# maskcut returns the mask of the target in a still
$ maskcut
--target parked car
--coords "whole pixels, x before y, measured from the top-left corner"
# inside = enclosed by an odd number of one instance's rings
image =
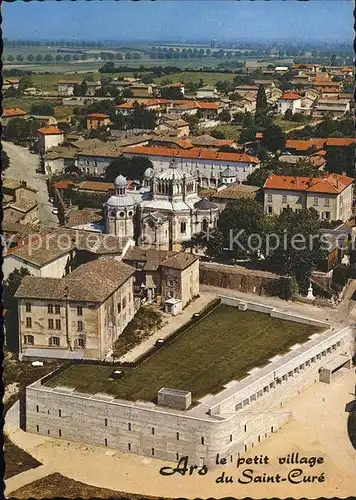
[[[58,215],[59,211],[57,207],[54,207],[52,210],[52,214],[57,215]]]

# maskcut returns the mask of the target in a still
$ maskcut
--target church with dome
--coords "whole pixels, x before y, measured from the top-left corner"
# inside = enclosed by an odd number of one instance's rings
[[[105,218],[105,232],[120,237],[130,237],[140,246],[149,246],[153,248],[165,250],[180,250],[182,242],[189,239],[195,234],[216,227],[219,214],[219,207],[207,199],[199,197],[195,179],[190,175],[177,167],[173,159],[169,168],[157,174],[150,167],[145,171],[142,189],[135,191],[129,191],[127,179],[120,174],[115,181],[115,194],[108,199],[104,206]]]

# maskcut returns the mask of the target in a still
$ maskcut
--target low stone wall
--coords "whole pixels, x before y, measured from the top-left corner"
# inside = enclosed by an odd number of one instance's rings
[[[251,270],[240,267],[205,263],[200,263],[200,283],[206,285],[236,290],[245,293],[260,295],[267,295],[269,289],[278,288],[278,284],[281,278],[273,273],[255,270]]]
[[[270,306],[267,306],[249,301],[247,301],[233,297],[218,295],[218,296],[223,304],[235,307],[237,307],[242,304],[246,304],[248,310],[269,314],[272,317],[285,320],[290,321],[312,325],[317,327],[326,328],[330,327],[329,323],[297,315],[293,313],[288,313],[276,310],[276,309]]]

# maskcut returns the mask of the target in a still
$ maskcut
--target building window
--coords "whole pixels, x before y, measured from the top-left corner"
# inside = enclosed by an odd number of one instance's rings
[[[131,431],[132,429],[131,423],[128,423],[128,430]]]
[[[83,315],[83,311],[82,306],[78,306],[77,309],[77,314],[78,316],[82,316]]]
[[[313,201],[313,206],[318,206],[319,202],[319,199],[318,198],[314,198]]]
[[[152,426],[151,432],[153,436],[155,434],[155,430]]]
[[[61,411],[59,408],[58,412],[58,416],[61,417]]]
[[[60,305],[55,305],[55,314],[60,314]]]
[[[329,220],[330,218],[330,213],[329,211],[325,211],[324,214],[324,218],[325,220]]]
[[[105,437],[104,441],[106,447],[107,445],[107,439]]]
[[[247,432],[247,425],[244,425],[244,432]]]
[[[75,340],[75,347],[81,348],[85,348],[85,340],[81,338]]]
[[[180,225],[180,230],[181,234],[185,234],[186,232],[186,222],[184,221],[182,221]]]
[[[107,427],[108,421],[106,417],[104,421],[105,423],[106,428]]]
[[[204,445],[205,443],[204,437],[201,437],[201,445]]]
[[[179,453],[176,453],[176,460],[179,460]]]
[[[83,323],[82,321],[78,321],[77,324],[77,330],[81,332],[82,330],[83,332]]]
[[[49,319],[48,320],[48,328],[50,329],[54,329],[54,322],[52,318],[51,318]]]
[[[153,447],[151,451],[152,455],[153,457],[155,455],[155,451]]]
[[[124,297],[122,301],[122,308],[125,309],[127,302],[126,297]]]
[[[287,203],[287,195],[283,195],[282,198],[282,203]]]
[[[59,436],[60,438],[62,434],[61,431],[61,430],[60,428],[58,432]]]
[[[39,432],[39,425],[36,426],[37,432]]]
[[[121,303],[118,303],[117,306],[118,313],[122,312],[121,311]]]
[[[25,307],[26,312],[31,312],[31,303],[27,303],[26,302]]]
[[[203,219],[202,224],[202,230],[203,232],[207,232],[208,230],[208,228],[209,224],[207,219]]]
[[[36,412],[39,413],[39,407],[40,406],[36,405]]]
[[[269,214],[273,214],[273,206],[267,206],[267,213]]]
[[[31,317],[26,317],[26,328],[31,328],[32,326],[32,321]]]
[[[268,202],[272,202],[273,200],[272,194],[268,194],[267,196],[267,200]]]
[[[48,304],[48,313],[51,314],[53,313],[53,305],[52,304]]]
[[[330,199],[326,198],[325,201],[325,207],[329,207],[330,205]]]
[[[131,451],[131,443],[128,443],[128,450]]]
[[[24,344],[27,344],[34,345],[34,336],[32,335],[25,335],[24,338]]]
[[[61,329],[61,320],[57,319],[56,320],[55,325],[56,323],[56,329],[59,330]]]
[[[60,338],[55,336],[49,338],[49,346],[60,346]]]
[[[230,438],[230,442],[234,441],[233,440],[233,436],[231,433]]]

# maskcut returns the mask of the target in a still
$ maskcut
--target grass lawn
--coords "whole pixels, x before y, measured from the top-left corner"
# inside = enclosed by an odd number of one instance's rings
[[[4,438],[4,455],[6,466],[5,475],[5,479],[8,479],[27,470],[38,467],[42,464],[25,451],[18,447],[5,435]]]
[[[305,342],[309,336],[318,331],[317,327],[272,318],[268,315],[251,311],[241,312],[232,306],[219,305],[215,310],[156,354],[135,369],[127,369],[122,380],[111,380],[109,377],[114,367],[81,364],[73,365],[46,383],[51,387],[65,386],[89,393],[103,392],[111,394],[119,398],[133,400],[155,400],[158,391],[163,387],[182,389],[191,391],[195,400],[209,393],[218,393],[228,381],[244,378],[249,370],[256,366],[263,366],[275,355],[285,352],[294,344]]]
[[[284,131],[292,129],[296,127],[304,127],[308,125],[312,124],[312,120],[307,120],[304,122],[299,122],[295,121],[285,120],[281,117],[273,118],[273,122],[277,125]]]
[[[34,498],[38,499],[61,498],[80,498],[84,499],[105,498],[110,498],[120,500],[148,500],[159,499],[155,497],[142,496],[134,494],[120,492],[88,485],[84,483],[70,479],[58,473],[54,473],[24,486],[11,493],[11,498],[22,499]]]
[[[201,133],[208,133],[213,131],[217,131],[223,133],[225,138],[228,139],[234,139],[238,141],[240,133],[242,129],[242,127],[238,125],[228,124],[224,123],[226,124],[221,124],[216,126],[216,127],[210,129],[206,129]]]

